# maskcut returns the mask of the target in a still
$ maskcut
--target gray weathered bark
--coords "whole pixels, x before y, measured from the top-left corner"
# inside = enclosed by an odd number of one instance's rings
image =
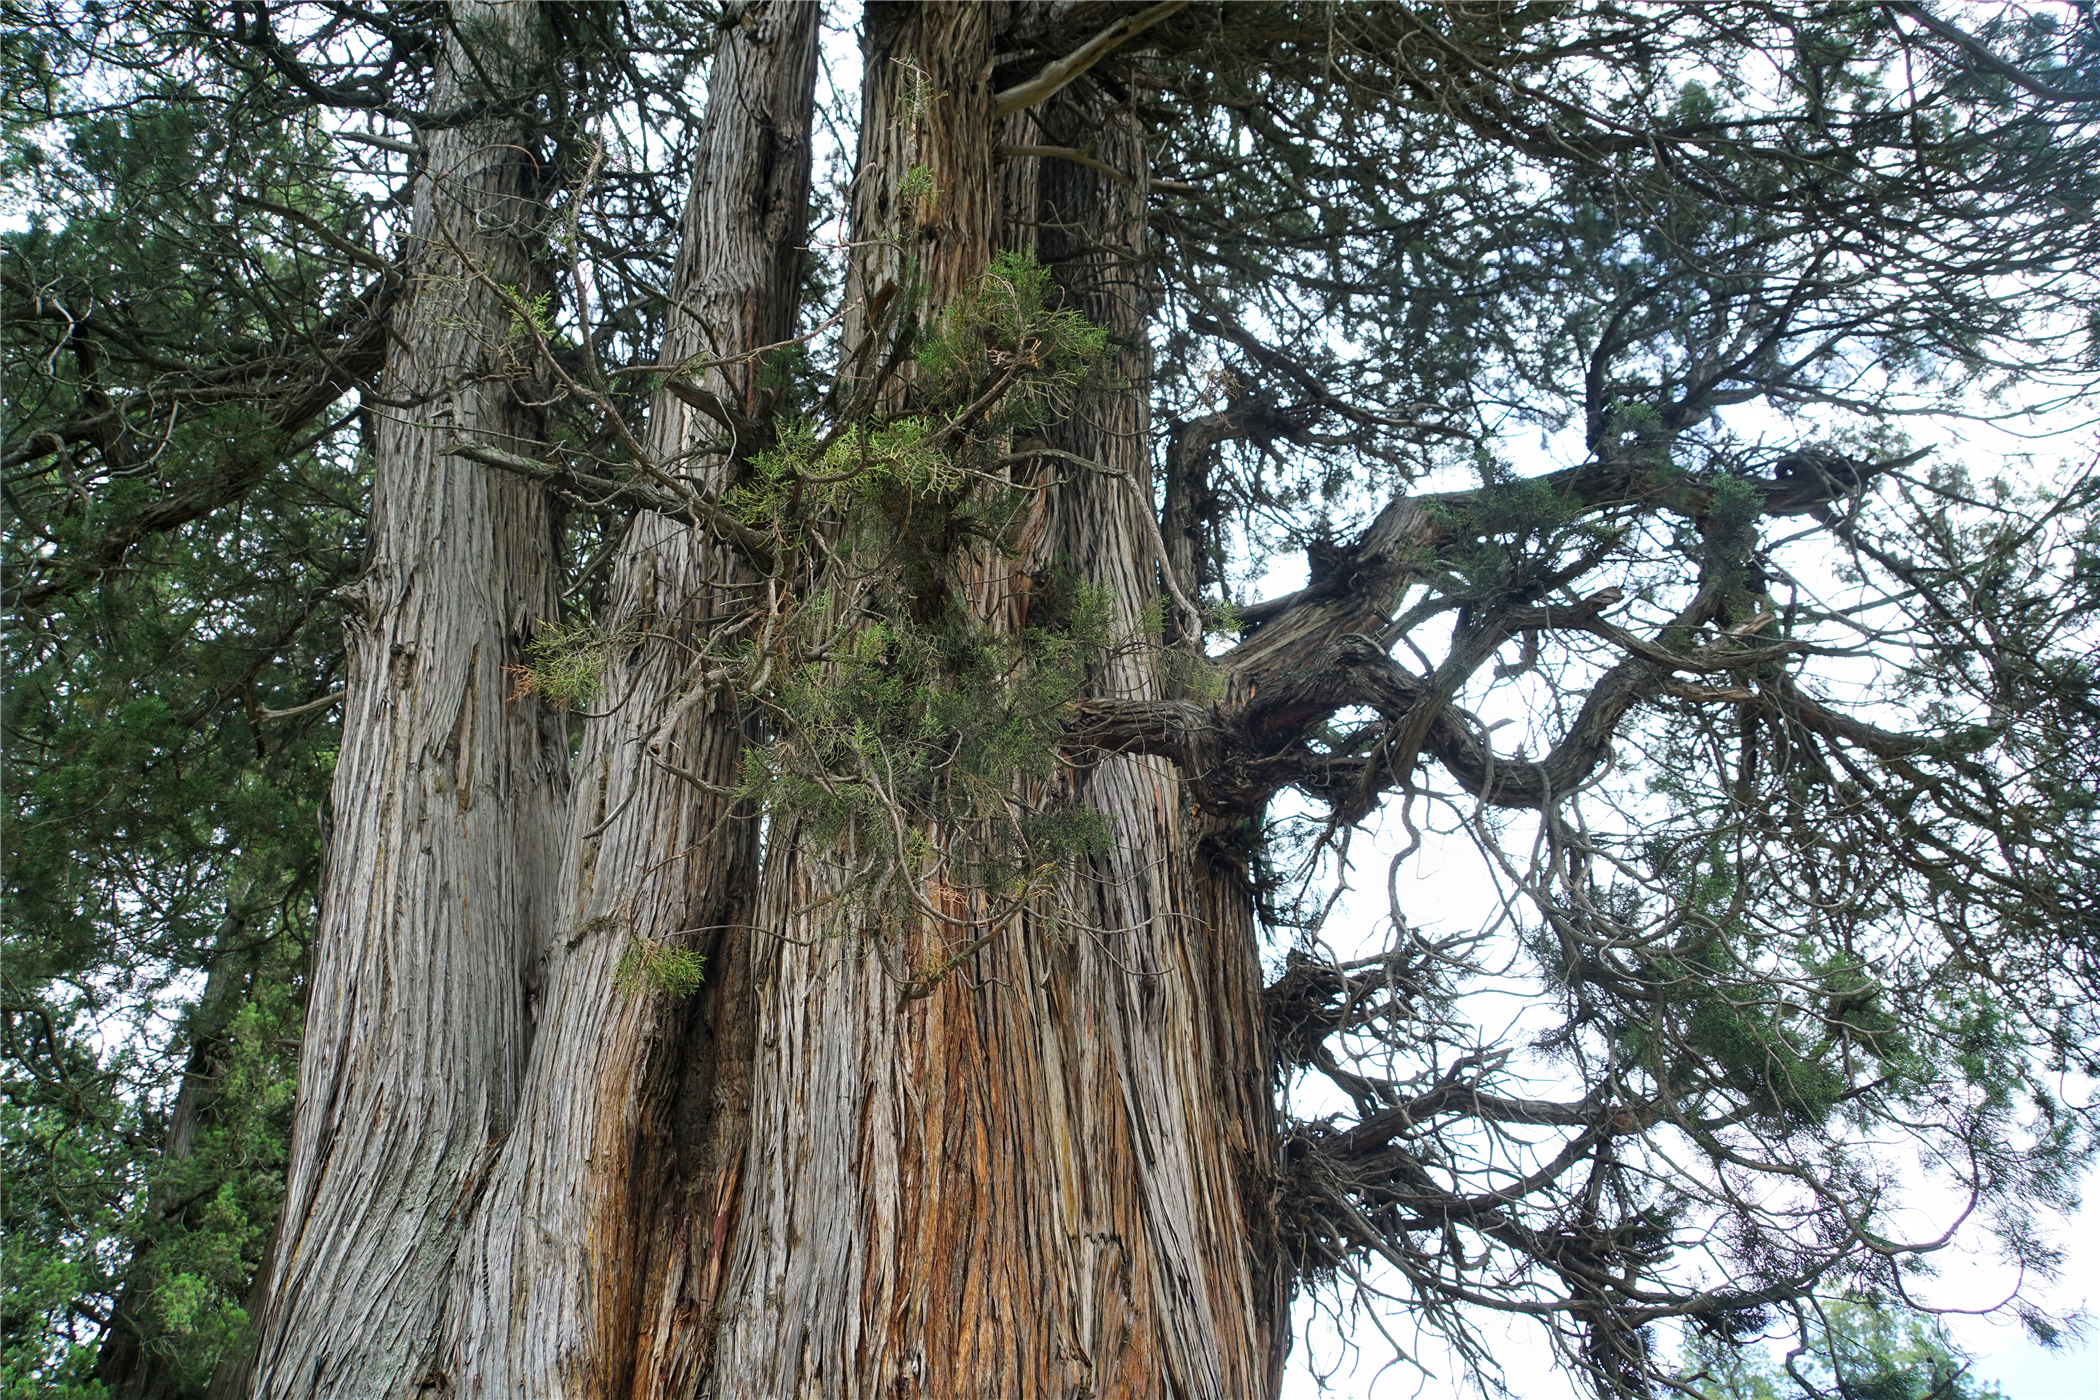
[[[734,696],[693,691],[721,619],[748,606],[751,577],[732,552],[686,523],[645,511],[633,521],[618,556],[611,619],[631,642],[611,666],[578,760],[579,804],[561,867],[561,926],[545,952],[544,995],[522,1104],[457,1264],[441,1375],[466,1395],[689,1397],[704,1359],[722,1239],[735,1200],[749,1050],[743,975],[757,862],[756,821],[673,770],[721,788],[736,785],[744,732]],[[716,52],[662,364],[737,356],[794,334],[808,207],[818,7],[779,1],[747,6]],[[647,447],[658,463],[716,492],[725,471],[720,424],[663,390],[653,403]],[[686,1003],[619,973],[623,956],[646,949],[699,951],[706,957],[706,993]],[[749,359],[704,371],[701,388],[758,417],[762,365]]]
[[[343,744],[332,796],[338,841],[323,893],[284,1218],[251,1393],[262,1397],[411,1395],[428,1372],[453,1253],[468,1211],[511,1124],[527,1048],[525,974],[550,925],[568,758],[559,720],[530,700],[508,702],[505,670],[537,621],[557,616],[552,517],[541,488],[443,454],[460,440],[531,454],[540,429],[507,295],[536,290],[537,174],[514,126],[494,120],[427,133],[426,169],[414,192],[414,278],[395,316],[383,390],[397,406],[379,410],[370,563],[353,590]],[[536,6],[504,3],[462,6],[475,46],[449,42],[435,100],[440,108],[480,95],[476,73],[517,82],[531,66]]]

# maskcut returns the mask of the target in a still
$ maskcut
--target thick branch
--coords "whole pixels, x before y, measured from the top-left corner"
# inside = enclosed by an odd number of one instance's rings
[[[1301,735],[1344,706],[1369,705],[1394,720],[1410,714],[1430,690],[1427,683],[1403,669],[1368,638],[1354,635],[1339,639],[1308,664],[1278,680],[1231,716],[1188,701],[1085,700],[1078,706],[1066,740],[1071,747],[1165,756],[1184,769],[1203,805],[1224,809],[1247,809],[1294,782],[1330,788],[1345,775],[1360,782],[1367,759],[1339,760],[1304,748]],[[1568,733],[1544,760],[1501,758],[1450,710],[1440,706],[1428,723],[1421,749],[1438,760],[1467,791],[1499,807],[1540,808],[1582,787],[1607,756],[1613,732],[1624,713],[1659,689],[1660,674],[1646,662],[1631,657],[1601,677]],[[1412,760],[1383,757],[1369,761],[1411,771]]]
[[[566,492],[588,508],[617,503],[659,513],[714,530],[759,562],[769,557],[768,543],[763,536],[696,492],[683,496],[663,487],[635,480],[617,481],[570,467],[551,463],[475,443],[454,443],[443,449],[444,455],[460,457],[495,469],[530,478]]]
[[[1470,528],[1484,489],[1395,498],[1350,547],[1339,552],[1304,590],[1241,608],[1241,619],[1256,631],[1223,659],[1232,670],[1253,678],[1303,664],[1322,646],[1346,632],[1376,634],[1387,621],[1387,611],[1425,558],[1476,533]],[[1711,512],[1712,485],[1670,470],[1601,457],[1522,485],[1546,488],[1571,518],[1620,507],[1640,506],[1698,519]],[[1761,493],[1763,514],[1785,517],[1811,513],[1861,490],[1875,476],[1919,459],[1921,452],[1885,462],[1838,461],[1800,454],[1785,460],[1780,476],[1738,478]]]
[[[1323,1144],[1337,1155],[1355,1155],[1385,1148],[1396,1138],[1434,1117],[1457,1115],[1485,1121],[1534,1125],[1589,1127],[1596,1124],[1609,1095],[1603,1088],[1594,1089],[1582,1099],[1573,1102],[1510,1097],[1488,1093],[1466,1084],[1441,1084],[1399,1106],[1366,1119]]]
[[[993,100],[993,116],[1001,118],[1035,105],[1051,97],[1119,47],[1163,19],[1187,7],[1189,0],[1166,0],[1110,24],[1070,54],[1045,66],[1035,77],[998,93]]]
[[[1214,709],[1188,700],[1133,700],[1098,698],[1080,701],[1066,730],[1067,747],[1110,753],[1150,754],[1169,758],[1192,778],[1199,778],[1212,768],[1226,735]]]
[[[1921,5],[1905,0],[1884,0],[1884,8],[1913,20],[1932,33],[1952,43],[1985,69],[2011,81],[2035,97],[2054,103],[2076,104],[2100,102],[2100,88],[2067,89],[2045,82],[2030,72],[2000,58],[1983,42],[1954,25],[1932,15]]]

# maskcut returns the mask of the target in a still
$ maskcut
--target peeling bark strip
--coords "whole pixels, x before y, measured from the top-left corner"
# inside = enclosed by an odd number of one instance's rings
[[[446,1385],[468,1395],[690,1397],[703,1366],[743,1145],[749,1033],[743,978],[757,865],[757,822],[671,772],[675,767],[722,788],[738,782],[743,733],[733,702],[684,706],[708,619],[739,611],[749,577],[730,549],[683,521],[645,510],[633,521],[618,558],[612,613],[641,639],[604,676],[605,714],[588,722],[578,763],[579,803],[561,867],[558,935],[544,949],[543,996],[523,1100],[457,1263],[440,1372]],[[731,358],[793,335],[808,208],[818,6],[789,2],[748,6],[715,55],[662,363]],[[647,446],[656,461],[719,490],[722,457],[688,455],[715,444],[722,429],[669,388],[656,395]],[[615,983],[623,953],[636,942],[702,952],[709,982],[691,1001]],[[748,361],[707,370],[706,392],[755,413],[761,365]]]
[[[544,283],[533,263],[537,175],[512,127],[486,122],[430,132],[427,169],[414,194],[412,279],[394,318],[384,381],[389,401],[418,407],[384,411],[377,441],[371,563],[356,588],[343,742],[332,798],[338,845],[323,892],[284,1221],[251,1393],[260,1396],[395,1396],[412,1393],[429,1367],[453,1252],[495,1146],[510,1128],[526,1055],[525,976],[549,926],[568,768],[559,722],[533,702],[509,703],[504,668],[537,620],[557,615],[551,515],[539,486],[441,453],[458,437],[530,455],[539,426],[505,333],[511,313],[489,283],[528,290]],[[522,80],[533,59],[534,5],[503,3],[464,6],[476,42],[472,60],[457,37],[448,48],[436,105],[455,105],[485,73],[500,83]]]

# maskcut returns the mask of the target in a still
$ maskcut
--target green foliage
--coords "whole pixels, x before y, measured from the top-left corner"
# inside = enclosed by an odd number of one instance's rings
[[[8,107],[0,202],[32,217],[0,236],[8,334],[0,339],[0,424],[8,451],[114,404],[119,413],[57,452],[10,460],[4,560],[11,614],[0,640],[7,803],[0,970],[0,1395],[88,1396],[105,1388],[93,1373],[107,1346],[137,1338],[154,1394],[194,1395],[245,1321],[241,1308],[279,1206],[321,826],[337,740],[325,709],[273,722],[262,711],[298,707],[341,686],[341,616],[329,596],[355,574],[367,487],[352,419],[280,417],[310,345],[336,355],[345,304],[374,284],[373,268],[312,254],[319,236],[242,200],[259,196],[356,241],[362,201],[331,173],[332,151],[308,113],[283,108],[261,118],[190,39],[155,47],[110,12],[69,36],[51,10],[0,40],[9,85],[20,56],[47,70],[32,103]],[[121,65],[81,79],[85,48]]]
[[[689,996],[698,989],[704,978],[705,958],[694,951],[659,940],[632,937],[626,944],[616,965],[614,979],[616,987],[631,995],[653,990],[677,998]]]
[[[777,737],[747,754],[747,788],[773,811],[799,820],[814,840],[839,849],[842,859],[860,869],[864,912],[881,922],[905,916],[919,887],[933,880],[1009,902],[1026,898],[1044,877],[1105,846],[1106,827],[1098,814],[1057,802],[1053,784],[1064,718],[1096,667],[1115,646],[1111,600],[1103,592],[1067,582],[1047,589],[1034,601],[1038,621],[1017,631],[993,627],[958,608],[926,623],[895,616],[867,619],[829,658],[799,667],[774,701]]]
[[[956,300],[915,343],[917,375],[905,411],[819,429],[806,421],[781,423],[773,448],[752,458],[746,479],[726,496],[724,506],[794,550],[856,560],[856,570],[873,582],[855,606],[912,656],[939,655],[971,672],[1013,675],[1033,665],[1038,646],[1028,644],[1012,657],[966,660],[978,643],[956,639],[972,627],[952,620],[968,559],[1006,555],[1017,546],[1012,534],[1035,497],[998,456],[1015,434],[1037,426],[1065,406],[1105,351],[1105,336],[1075,313],[1052,308],[1049,274],[1024,256],[1001,254],[974,291]],[[823,606],[810,611],[799,635],[808,647],[818,630],[861,625],[823,617]],[[938,638],[916,639],[913,631],[941,619]]]
[[[770,527],[785,532],[807,527],[810,512],[842,511],[856,504],[899,502],[915,494],[940,495],[955,492],[965,481],[965,473],[945,448],[939,428],[924,417],[913,416],[876,423],[847,425],[826,444],[810,424],[785,425],[776,448],[753,458],[750,478],[730,493],[727,504],[750,524]]]
[[[1040,489],[1019,480],[1002,454],[1013,439],[1064,411],[1105,353],[1106,335],[1074,312],[1055,308],[1051,276],[1026,256],[999,254],[977,286],[942,311],[914,343],[914,374],[903,410],[821,430],[809,423],[785,423],[724,504],[792,551],[775,567],[791,571],[801,557],[851,561],[851,583],[807,601],[780,638],[791,659],[765,702],[774,737],[748,752],[744,790],[773,814],[793,819],[851,868],[863,916],[891,925],[921,906],[928,888],[1002,904],[1027,898],[1053,872],[1102,847],[1105,827],[1098,815],[1073,808],[1057,796],[1058,741],[1066,715],[1104,658],[1136,638],[1114,635],[1114,599],[1065,579],[1039,578],[1028,592],[1025,623],[979,615],[966,578],[1011,565],[1015,534]]]
[[[187,1154],[163,1155],[145,1174],[149,1202],[181,1203],[180,1209],[147,1223],[143,1317],[151,1342],[183,1390],[202,1390],[220,1357],[244,1337],[250,1321],[243,1306],[283,1200],[286,1137],[290,1123],[302,1010],[284,973],[264,968],[225,1032],[212,1062],[211,1105]]]
[[[808,422],[782,423],[773,449],[753,457],[750,476],[724,503],[749,523],[795,538],[814,526],[837,527],[830,515],[871,507],[892,522],[915,514],[912,532],[928,550],[941,551],[955,543],[953,525],[958,512],[977,522],[961,534],[994,541],[1019,506],[1009,482],[989,467],[988,454],[1011,435],[1029,431],[1070,407],[1072,393],[1094,372],[1106,349],[1106,334],[1073,311],[1053,308],[1054,285],[1047,270],[1021,254],[1001,253],[973,291],[955,300],[916,341],[912,407],[903,414],[841,424],[827,434]],[[950,528],[931,527],[927,516],[938,515]],[[974,503],[959,499],[967,491],[980,496]]]
[[[963,408],[976,404],[985,393],[998,388],[1000,399],[984,411],[983,424],[988,432],[1027,432],[1070,408],[1072,392],[1092,373],[1107,349],[1106,332],[1073,310],[1055,307],[1056,288],[1049,271],[1024,254],[1000,252],[975,288],[946,307],[915,347],[920,391],[928,402]]]
[[[1,1186],[0,1307],[10,1322],[0,1350],[0,1393],[96,1394],[98,1351],[78,1329],[82,1304],[121,1318],[174,1394],[200,1394],[221,1356],[247,1333],[246,1296],[281,1205],[301,1014],[292,970],[281,961],[299,947],[274,939],[252,954],[234,951],[221,939],[222,966],[185,1026],[189,1062],[182,1078],[164,1086],[136,1050],[97,1054],[77,1035],[92,1022],[30,1048],[29,1066],[63,1094],[44,1095],[11,1075],[0,1116],[5,1184]],[[141,1150],[161,1141],[175,1115],[186,1119],[185,1130],[158,1154]]]
[[[586,618],[564,623],[543,623],[524,649],[526,662],[505,668],[514,680],[513,699],[535,695],[561,711],[587,705],[597,696],[610,663],[632,643],[627,633],[604,629]]]
[[[506,286],[504,294],[513,307],[506,335],[505,349],[513,356],[530,355],[532,342],[553,340],[558,333],[551,314],[553,294],[547,290],[534,293]]]
[[[70,1104],[27,1103],[20,1084],[0,1104],[0,1306],[0,1394],[82,1396],[93,1393],[91,1379],[99,1330],[72,1312],[79,1300],[98,1300],[106,1307],[117,1291],[113,1280],[123,1266],[126,1197],[140,1185],[137,1156],[124,1141],[125,1106],[115,1084],[85,1078],[92,1065],[84,1048],[64,1040],[51,1047],[45,1063],[59,1084],[73,1087]]]
[[[1721,588],[1737,594],[1754,578],[1753,554],[1758,544],[1764,497],[1750,482],[1725,474],[1715,477],[1711,484],[1711,506],[1700,523],[1702,534],[1702,563]]]
[[[932,170],[928,167],[921,165],[911,167],[904,179],[899,183],[898,192],[900,202],[909,205],[917,205],[931,198],[936,192],[936,185]]]
[[[1936,1319],[1872,1298],[1851,1293],[1835,1299],[1810,1301],[1802,1307],[1811,1324],[1806,1350],[1779,1363],[1755,1343],[1702,1331],[1693,1333],[1680,1359],[1679,1379],[1698,1400],[1788,1400],[1796,1396],[1845,1400],[2004,1400],[1997,1385],[1977,1380]]]
[[[1839,1110],[1869,1085],[1885,1091],[1923,1091],[1935,1078],[1929,1056],[1890,1006],[1884,974],[1839,943],[1833,947],[1804,930],[1784,942],[1759,928],[1747,914],[1757,895],[1719,843],[1710,840],[1689,852],[1651,841],[1650,858],[1670,887],[1665,918],[1674,935],[1647,939],[1624,964],[1642,990],[1617,1021],[1617,1057],[1673,1096],[1692,1117],[1719,1124],[1737,1115],[1754,1118],[1768,1134],[1823,1133]],[[1579,995],[1610,997],[1612,990],[1593,954],[1569,952],[1551,939],[1538,945],[1549,980]],[[1626,925],[1655,927],[1663,911],[1622,889],[1610,916]]]

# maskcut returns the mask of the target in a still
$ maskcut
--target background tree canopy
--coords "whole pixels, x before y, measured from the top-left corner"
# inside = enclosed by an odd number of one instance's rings
[[[2100,377],[2100,25],[2091,6],[1874,3],[877,4],[858,14],[860,72],[795,4],[0,4],[7,944],[0,970],[0,1387],[9,1395],[397,1394],[435,1388],[839,1395],[911,1374],[1056,1394],[1254,1394],[1278,1384],[1297,1298],[1368,1327],[1394,1298],[1492,1376],[1477,1326],[1493,1310],[1532,1317],[1600,1395],[1982,1395],[1917,1311],[1957,1226],[2045,1280],[2094,1151],[2100,956],[2100,479],[2083,425],[2010,460],[1961,446],[1967,421],[2088,423]],[[448,840],[355,812],[421,782],[490,855],[459,942],[386,882]],[[1400,883],[1429,829],[1473,840],[1499,885],[1492,926],[1454,931]],[[355,1066],[380,1043],[445,1046],[478,1075],[419,1158],[400,1086]],[[1324,929],[1339,883],[1390,890],[1378,948]],[[402,619],[459,598],[497,618],[444,659]],[[487,993],[481,1011],[409,1006],[420,980]],[[1791,1330],[1810,1359],[1774,1372],[1750,1340]],[[1920,1180],[1955,1207],[1921,1234],[1907,1203]],[[307,1360],[300,1329],[369,1305]],[[973,1343],[956,1315],[1039,1319]],[[838,1339],[887,1307],[900,1341]],[[418,494],[487,492],[486,519]],[[833,1243],[796,1210],[862,1222]],[[2013,1303],[2045,1340],[2067,1320]]]

